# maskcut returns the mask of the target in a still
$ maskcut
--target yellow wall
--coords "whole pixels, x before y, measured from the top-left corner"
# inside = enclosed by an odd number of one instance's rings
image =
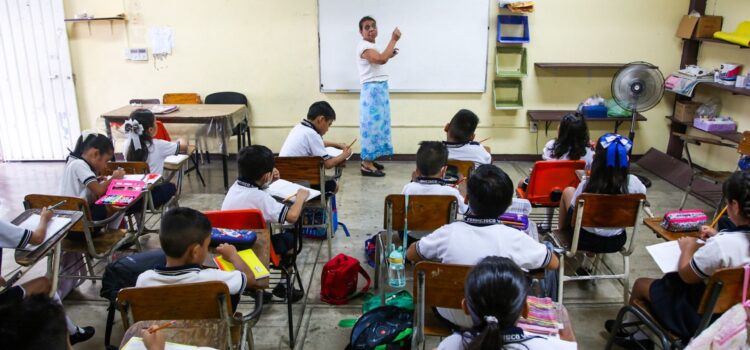
[[[319,92],[317,32],[317,0],[277,1],[241,0],[208,1],[202,0],[121,1],[67,0],[65,4],[66,18],[85,11],[96,16],[107,16],[125,12],[129,19],[127,24],[92,23],[90,31],[86,24],[69,24],[68,29],[82,127],[103,127],[99,114],[123,105],[131,98],[159,97],[166,92],[197,92],[204,96],[212,92],[230,90],[244,93],[250,100],[254,143],[265,144],[277,152],[289,128],[302,119],[311,101],[327,99],[337,111],[338,118],[327,139],[346,141],[358,136],[358,94],[324,94]],[[626,62],[640,60],[653,62],[667,74],[678,67],[681,44],[674,34],[678,21],[689,5],[687,0],[650,1],[646,0],[567,0],[563,1],[537,1],[537,11],[530,15],[529,76],[523,79],[525,108],[538,109],[574,109],[580,101],[595,93],[609,96],[612,71],[543,71],[534,69],[533,62]],[[477,113],[481,120],[477,138],[493,137],[488,143],[497,154],[534,154],[548,138],[554,137],[556,125],[552,125],[550,135],[530,133],[525,109],[514,111],[494,111],[491,85],[494,74],[495,23],[490,28],[487,93],[479,94],[392,94],[393,137],[396,153],[414,153],[419,140],[444,138],[442,127],[457,109],[468,108]],[[148,47],[147,29],[152,26],[172,26],[176,32],[176,47],[159,70],[151,59],[148,63],[127,62],[123,57],[125,47]],[[672,97],[668,96],[661,104],[645,114],[650,120],[637,126],[636,153],[644,153],[650,146],[665,150],[668,124],[663,117],[671,112]],[[611,129],[609,123],[590,124],[593,138]],[[491,0],[491,16],[498,14],[496,2]],[[436,48],[435,54],[450,48],[448,43],[442,48]],[[628,122],[620,129],[627,134]]]

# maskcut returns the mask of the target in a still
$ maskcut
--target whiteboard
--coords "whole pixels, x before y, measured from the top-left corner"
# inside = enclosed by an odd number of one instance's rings
[[[361,37],[358,28],[359,19],[367,15],[376,19],[378,27],[377,47],[380,52],[387,46],[394,28],[398,26],[403,35],[396,45],[400,52],[384,66],[389,76],[390,91],[401,92],[484,92],[486,88],[487,59],[489,24],[489,0],[319,0],[320,91],[325,92],[356,92],[360,89],[356,50]]]

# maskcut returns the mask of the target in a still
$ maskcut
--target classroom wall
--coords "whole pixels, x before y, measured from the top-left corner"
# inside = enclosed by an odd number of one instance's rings
[[[85,11],[98,17],[127,13],[128,24],[100,22],[67,25],[82,127],[103,128],[100,114],[126,104],[130,98],[160,97],[164,92],[197,92],[204,96],[212,92],[230,90],[244,93],[250,100],[254,143],[264,144],[278,152],[288,130],[302,118],[311,102],[322,99],[330,101],[337,112],[337,120],[326,138],[348,142],[358,136],[358,94],[320,93],[317,36],[317,1],[201,0],[124,1],[66,0],[65,5],[66,18]],[[595,93],[609,97],[612,71],[543,71],[534,69],[533,62],[596,62],[615,63],[642,60],[657,64],[666,74],[678,68],[681,44],[673,35],[680,18],[689,5],[687,0],[650,1],[646,0],[579,0],[549,1],[539,0],[536,12],[530,15],[529,76],[523,79],[525,110],[494,111],[492,85],[494,74],[495,22],[490,27],[487,91],[481,94],[392,94],[391,101],[395,153],[414,153],[419,140],[444,138],[443,126],[458,108],[468,108],[477,113],[481,120],[477,138],[493,137],[487,143],[496,154],[538,154],[548,138],[555,137],[556,124],[546,136],[540,124],[540,133],[530,133],[526,109],[574,109],[580,101]],[[176,48],[164,62],[135,63],[124,60],[125,47],[148,47],[147,29],[152,26],[171,26],[176,30]],[[666,149],[667,123],[664,118],[671,110],[673,97],[667,96],[661,104],[645,114],[650,120],[637,124],[636,153],[643,153],[650,147]],[[611,129],[612,123],[591,124],[593,138]],[[379,40],[384,44],[391,30],[382,27]],[[490,13],[494,19],[499,10],[492,0]],[[450,42],[434,51],[450,50]],[[627,134],[628,122],[620,132]],[[352,18],[355,27],[359,18]]]

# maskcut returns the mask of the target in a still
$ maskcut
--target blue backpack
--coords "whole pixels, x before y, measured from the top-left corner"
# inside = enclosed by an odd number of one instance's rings
[[[308,225],[322,225],[326,223],[327,217],[326,209],[319,207],[306,207],[302,213],[302,222],[303,226]],[[327,238],[325,227],[302,227],[302,233],[304,237],[308,238],[324,240]],[[337,209],[335,196],[331,194],[332,218],[332,228],[334,235],[336,232],[340,224],[346,236],[350,236],[349,230],[344,223],[338,221]]]

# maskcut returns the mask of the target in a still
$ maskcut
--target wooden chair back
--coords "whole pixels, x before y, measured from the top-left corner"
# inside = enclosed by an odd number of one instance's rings
[[[306,181],[312,186],[321,186],[325,183],[325,178],[323,160],[321,157],[275,157],[275,168],[277,168],[282,178],[288,181]]]
[[[577,199],[578,204],[573,217],[575,218],[578,210],[583,210],[581,226],[603,228],[625,228],[637,226],[640,212],[639,209],[642,201],[646,200],[645,194],[633,194],[611,195],[583,193]]]
[[[456,173],[461,175],[468,180],[475,166],[475,163],[471,161],[466,161],[451,159],[449,159],[447,163],[448,169],[451,172],[451,168],[455,168]]]
[[[750,131],[744,131],[742,135],[742,137],[741,141],[738,146],[738,152],[742,154],[743,155],[750,155]]]
[[[133,322],[148,320],[169,320],[173,319],[184,320],[213,319],[224,319],[232,315],[232,310],[230,296],[227,285],[220,281],[168,285],[153,287],[142,287],[124,288],[118,293],[117,304],[120,311],[126,328]]]
[[[744,280],[744,267],[732,268],[719,269],[712,274],[708,282],[700,303],[698,310],[699,314],[709,313],[710,314],[719,314],[723,313],[736,304],[741,303],[742,299]],[[716,292],[716,299],[712,301],[712,295]]]
[[[457,309],[461,309],[461,302],[464,297],[464,282],[472,266],[464,265],[445,264],[428,261],[422,261],[417,263],[414,269],[414,281],[420,281],[420,275],[424,274],[424,296],[419,290],[419,283],[414,283],[413,292],[415,296],[415,304],[422,302],[423,297],[426,311],[433,307],[440,307]]]
[[[458,204],[454,196],[442,195],[409,195],[408,222],[408,229],[418,231],[431,231],[454,221],[456,217]],[[391,194],[386,197],[384,202],[384,228],[394,230],[403,230],[405,218],[405,195],[397,194]]]
[[[163,95],[162,100],[164,104],[203,104],[199,94],[195,93],[167,93]]]
[[[36,194],[29,194],[24,197],[24,207],[27,209],[39,209],[57,204],[62,201],[66,202],[56,209],[64,210],[79,211],[83,212],[83,220],[80,220],[71,227],[70,231],[77,232],[83,232],[85,228],[85,222],[91,221],[91,214],[88,204],[84,199],[77,197],[72,197],[52,195]]]
[[[112,174],[116,169],[121,168],[126,172],[124,173],[132,175],[134,174],[138,175],[143,174],[149,174],[150,170],[147,162],[133,162],[125,161],[123,162],[108,162],[105,170],[104,170],[98,175],[104,176],[108,176]]]

